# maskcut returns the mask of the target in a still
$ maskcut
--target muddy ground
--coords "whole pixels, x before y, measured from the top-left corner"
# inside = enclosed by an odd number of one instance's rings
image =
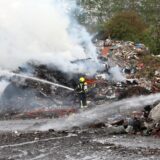
[[[0,139],[0,159],[3,160],[76,160],[74,159],[81,160],[138,160],[160,160],[160,140],[155,137],[144,137],[132,135],[109,135],[108,129],[107,127],[97,128],[85,128],[83,129],[75,128],[68,131],[56,131],[52,130],[46,131],[35,131],[31,129],[27,131],[24,128],[18,127],[22,129],[21,131],[14,130],[14,127],[10,128],[9,126],[14,126],[14,121],[8,121],[8,127],[9,128],[1,128]],[[26,127],[32,125],[31,121],[25,121]],[[34,125],[35,127],[39,120],[35,121]],[[4,121],[4,126],[7,126],[7,121]],[[41,120],[40,120],[42,124],[46,120]],[[22,124],[25,123],[21,120]],[[3,124],[3,121],[0,122]]]

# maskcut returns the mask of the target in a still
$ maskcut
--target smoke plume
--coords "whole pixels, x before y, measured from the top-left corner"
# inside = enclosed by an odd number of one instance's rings
[[[1,95],[3,94],[3,92],[8,85],[10,83],[4,80],[3,80],[1,81],[0,82],[0,97],[1,99]]]
[[[34,61],[45,64],[53,64],[59,67],[64,71],[69,71],[73,72],[78,70],[85,72],[89,70],[89,69],[96,70],[97,65],[91,66],[77,65],[69,62],[79,59],[84,59],[89,57],[96,61],[96,50],[91,41],[91,37],[84,28],[77,23],[73,14],[77,8],[75,1],[63,0],[0,0],[0,51],[1,49],[0,58],[0,69],[6,69],[13,70],[29,61]]]
[[[118,65],[117,66],[111,67],[109,71],[111,76],[110,75],[111,80],[113,80],[117,82],[117,81],[121,82],[126,80],[126,79],[121,72],[121,71]]]
[[[135,97],[127,99],[122,100],[117,102],[114,102],[110,104],[104,104],[100,106],[82,112],[66,118],[61,118],[53,121],[53,120],[47,124],[44,125],[37,129],[43,130],[47,130],[51,128],[54,129],[58,130],[71,129],[71,128],[76,126],[81,127],[98,121],[102,122],[107,118],[108,118],[113,115],[118,114],[128,114],[136,110],[143,109],[144,106],[153,104],[154,103],[159,101],[160,99],[160,93],[156,93],[158,94],[154,94],[147,96],[143,96]]]

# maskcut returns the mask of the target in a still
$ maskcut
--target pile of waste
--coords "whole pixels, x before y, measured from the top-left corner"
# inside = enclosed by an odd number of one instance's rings
[[[118,94],[118,99],[122,99],[140,95],[148,95],[152,93],[160,93],[160,76],[159,72],[160,68],[160,60],[157,55],[156,61],[153,61],[156,56],[150,55],[149,57],[149,49],[143,44],[136,44],[133,42],[116,41],[109,39],[104,40],[99,40],[95,41],[95,45],[96,45],[98,49],[100,54],[99,58],[105,62],[107,69],[110,69],[113,65],[117,65],[121,68],[121,72],[125,75],[126,79],[125,81],[116,83],[116,90]],[[125,133],[132,134],[149,135],[153,135],[160,136],[160,103],[158,102],[150,106],[144,106],[144,109],[138,112],[134,111],[131,116],[126,117],[122,117],[111,121],[109,126],[111,134],[118,134]],[[145,69],[145,73],[146,71],[151,70],[150,74],[152,75],[150,79],[148,76],[143,75]],[[143,63],[144,59],[147,59],[151,60],[147,63]]]
[[[146,57],[144,56],[149,56],[149,50],[144,44],[136,44],[132,42],[116,41],[108,39],[104,41],[96,41],[95,44],[99,53],[98,56],[99,62],[103,67],[104,69],[91,76],[92,75],[77,73],[69,73],[62,71],[55,66],[40,65],[33,63],[29,63],[13,72],[16,74],[9,79],[10,83],[3,92],[0,104],[1,108],[1,119],[13,119],[36,118],[56,118],[70,115],[79,112],[80,107],[79,102],[79,97],[75,90],[75,88],[79,82],[79,77],[84,76],[88,85],[87,99],[88,107],[89,108],[108,102],[116,101],[135,96],[143,95],[147,95],[160,92],[160,68],[157,64],[152,62],[153,66],[147,66],[143,61]],[[160,109],[156,107],[157,103],[149,107],[144,106],[144,111],[136,112],[129,117],[116,120],[111,123],[111,128],[114,128],[115,130],[121,128],[122,132],[129,133],[138,132],[142,130],[147,133],[145,134],[159,132],[159,120],[157,120],[158,115],[155,116],[153,112],[155,107],[159,111]],[[152,68],[152,78],[147,77],[143,74],[146,68]],[[89,59],[84,60],[78,60],[70,63],[88,63]],[[62,85],[66,88],[59,87],[56,85],[52,85],[51,83]],[[25,75],[25,78],[16,76],[19,74]],[[35,80],[34,78],[30,78],[30,75],[39,79],[40,81]],[[151,131],[147,126],[152,126]],[[156,59],[159,63],[159,59],[157,56]],[[44,80],[50,83],[43,83]]]
[[[132,114],[132,115],[124,117],[120,117],[116,119],[112,120],[108,126],[109,130],[110,130],[110,134],[132,134],[148,136],[149,135],[153,135],[157,137],[160,137],[160,103],[150,106],[150,105],[145,106],[143,110],[139,111],[134,111]]]
[[[124,73],[126,78],[127,78],[126,82],[129,83],[135,81],[139,84],[138,85],[147,89],[154,93],[160,92],[160,60],[158,56],[151,55],[148,48],[143,44],[139,43],[136,44],[136,43],[128,41],[127,42],[123,41],[117,41],[109,39],[105,39],[107,40],[97,40],[95,41],[95,45],[96,45],[100,54],[99,53],[99,58],[104,60],[107,69],[111,68],[110,67],[118,65],[121,69],[121,72]]]

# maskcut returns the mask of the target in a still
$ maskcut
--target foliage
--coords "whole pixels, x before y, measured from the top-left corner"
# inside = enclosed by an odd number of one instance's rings
[[[143,25],[143,21],[147,24],[148,28],[147,27],[146,31],[142,30],[143,33],[140,34],[138,29],[138,33],[137,35],[137,30],[135,28],[140,26],[133,27],[133,25],[130,29],[131,23],[125,23],[125,25],[121,23],[119,25],[117,22],[116,26],[120,25],[119,26],[121,34],[123,35],[119,35],[120,37],[116,37],[117,34],[113,37],[122,39],[121,37],[122,37],[126,38],[124,40],[128,39],[133,40],[144,42],[150,49],[154,54],[160,54],[160,13],[159,15],[160,7],[160,0],[76,0],[79,1],[81,5],[84,9],[84,16],[82,20],[81,18],[81,23],[88,27],[90,31],[95,31],[95,26],[98,26],[97,31],[103,31],[105,28],[105,33],[104,37],[106,37],[106,26],[108,22],[108,21],[112,21],[109,19],[113,19],[117,13],[134,11],[138,15],[144,19],[138,21],[142,22],[142,27]],[[119,32],[118,28],[115,28],[115,33]],[[129,32],[125,37],[126,31],[130,31]],[[102,28],[101,24],[105,24]]]
[[[144,33],[142,38],[141,40],[144,44],[150,48],[151,53],[155,54],[159,54],[160,52],[160,27],[156,28],[154,27],[156,26],[150,26]]]
[[[136,42],[140,41],[141,38],[144,31],[145,31],[146,27],[145,23],[144,23],[136,13],[132,11],[127,11],[129,12],[121,12],[117,14],[113,17],[111,18],[109,22],[103,24],[105,25],[102,26],[102,30],[105,34],[107,33],[111,38],[115,38],[121,40],[125,40],[136,41]]]
[[[154,78],[155,71],[159,68],[160,60],[160,58],[152,55],[145,55],[141,57],[139,61],[139,63],[143,63],[144,64],[144,68],[141,70],[137,72],[137,76],[141,75],[140,76],[148,77],[146,78],[150,79]],[[150,67],[151,66],[153,67]]]

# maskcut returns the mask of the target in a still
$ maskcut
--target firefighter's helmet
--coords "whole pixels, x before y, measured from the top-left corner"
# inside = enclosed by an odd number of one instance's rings
[[[85,78],[84,77],[80,77],[79,81],[82,83],[85,82]]]

